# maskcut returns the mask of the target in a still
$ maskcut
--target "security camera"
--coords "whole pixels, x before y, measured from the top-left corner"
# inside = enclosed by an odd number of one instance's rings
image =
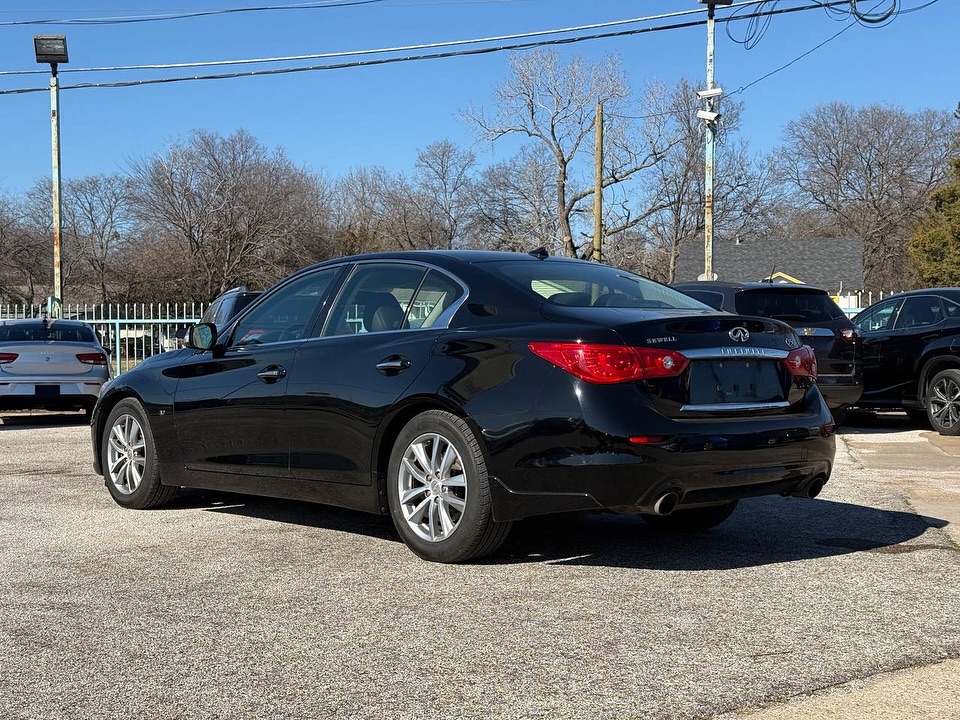
[[[696,95],[698,99],[702,100],[721,96],[723,92],[722,88],[717,87],[709,89],[696,91]]]
[[[717,121],[720,117],[720,113],[704,110],[698,110],[696,113],[696,117],[700,119],[704,120],[710,123]]]

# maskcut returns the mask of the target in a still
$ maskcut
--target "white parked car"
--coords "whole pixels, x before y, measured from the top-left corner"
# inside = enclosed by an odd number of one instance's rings
[[[0,410],[44,409],[49,410],[83,410],[90,413],[103,385],[111,376],[107,350],[102,346],[96,333],[90,325],[75,320],[18,319],[14,320],[0,320]]]

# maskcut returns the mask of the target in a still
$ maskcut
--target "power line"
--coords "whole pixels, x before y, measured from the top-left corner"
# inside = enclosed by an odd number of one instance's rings
[[[431,53],[330,64],[259,70],[166,78],[154,78],[104,83],[87,83],[61,86],[61,90],[128,87],[205,80],[219,80],[235,78],[364,67],[422,60],[460,57],[515,50],[525,50],[548,46],[570,44],[592,40],[628,36],[700,26],[706,24],[707,20],[691,20],[672,24],[563,38],[556,38],[525,43],[515,43],[489,47]],[[778,15],[820,8],[826,4],[817,2],[816,4],[764,11],[773,15]],[[48,87],[0,90],[0,95],[46,92]],[[717,18],[716,22],[728,22],[746,19],[751,16],[744,15],[735,17]],[[837,0],[829,5],[846,4],[850,0]]]
[[[264,58],[180,63],[131,65],[88,68],[60,68],[59,73],[98,72],[187,68],[224,66],[338,58],[399,52],[408,52],[466,45],[541,37],[558,34],[565,34],[618,26],[628,25],[704,13],[706,9],[687,10],[635,18],[563,28],[470,39],[373,49]],[[46,75],[49,71],[40,69],[21,71],[0,71],[0,76],[12,76],[42,74]],[[763,4],[769,0],[748,0],[731,7],[740,8]]]
[[[0,26],[49,25],[115,25],[165,21],[252,12],[322,9],[372,4],[384,2],[386,0],[326,0],[318,2],[304,2],[295,4],[221,9],[152,15],[108,17],[104,18],[45,19],[16,21],[0,21]]]

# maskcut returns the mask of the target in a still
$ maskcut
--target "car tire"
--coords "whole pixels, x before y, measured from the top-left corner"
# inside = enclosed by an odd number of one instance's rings
[[[426,560],[444,563],[466,562],[488,555],[500,548],[510,531],[511,523],[493,520],[490,482],[481,448],[473,432],[464,420],[448,412],[431,410],[414,417],[400,432],[394,444],[387,474],[387,493],[392,519],[402,539],[415,554]]]
[[[933,429],[942,435],[953,436],[960,435],[960,370],[951,368],[939,372],[933,379],[929,385],[925,401],[928,420]]]
[[[644,520],[656,530],[666,532],[689,532],[704,531],[714,527],[728,519],[738,505],[738,499],[723,504],[710,506],[676,510],[668,515],[643,515]]]
[[[126,398],[117,403],[108,417],[101,439],[101,459],[106,487],[117,504],[131,509],[147,509],[161,506],[169,502],[179,492],[179,487],[165,485],[161,483],[155,443],[147,416],[141,404],[134,398]]]

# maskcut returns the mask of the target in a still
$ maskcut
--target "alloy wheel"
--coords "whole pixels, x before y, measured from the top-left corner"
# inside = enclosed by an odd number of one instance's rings
[[[942,428],[951,428],[960,422],[960,386],[952,377],[942,377],[936,381],[931,390],[929,401],[930,412],[935,422]]]
[[[466,507],[467,493],[467,482],[462,459],[458,450],[448,439],[438,433],[427,433],[419,436],[410,443],[403,454],[398,480],[399,501],[403,516],[410,529],[420,538],[429,542],[439,542],[449,538],[459,525]]]
[[[143,430],[136,418],[128,414],[118,416],[111,428],[107,448],[107,470],[110,481],[121,494],[128,495],[134,493],[140,485],[144,475],[146,463],[146,448]]]

